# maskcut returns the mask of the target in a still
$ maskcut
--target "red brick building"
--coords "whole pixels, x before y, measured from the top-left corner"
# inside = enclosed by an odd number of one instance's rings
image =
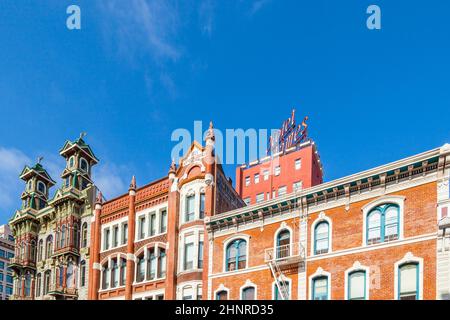
[[[206,147],[194,142],[187,153],[180,161],[178,167],[173,162],[167,176],[138,188],[134,176],[128,193],[103,203],[101,195],[97,198],[92,226],[89,286],[89,299],[203,299],[203,291],[207,291],[210,249],[204,224],[211,216],[243,206],[243,202],[232,187],[230,180],[226,178],[220,165],[215,161],[214,146],[215,136],[211,125],[206,138]]]
[[[236,168],[236,190],[246,204],[254,204],[266,200],[268,200],[317,185],[323,182],[323,172],[320,158],[315,144],[312,140],[308,140],[298,145],[291,147],[284,151],[241,166]]]
[[[382,166],[286,195],[211,217],[207,227],[209,238],[213,244],[210,256],[211,271],[209,275],[208,299],[448,299],[450,290],[450,226],[447,214],[449,203],[450,145],[445,146]]]

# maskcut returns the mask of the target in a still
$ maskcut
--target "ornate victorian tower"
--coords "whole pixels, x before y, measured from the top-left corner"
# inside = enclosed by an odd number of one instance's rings
[[[12,230],[14,234],[16,243],[15,250],[15,256],[11,261],[10,266],[14,274],[14,289],[13,298],[18,299],[33,299],[36,273],[37,245],[38,241],[39,223],[38,215],[39,211],[47,206],[49,188],[51,188],[55,183],[47,172],[40,163],[43,158],[39,158],[37,164],[32,167],[26,166],[20,175],[20,178],[25,181],[25,189],[21,196],[22,202],[22,208],[16,212],[11,222]]]
[[[89,245],[90,221],[93,213],[96,190],[91,178],[91,169],[98,161],[91,149],[85,142],[82,135],[74,141],[66,141],[59,154],[65,159],[66,165],[61,175],[62,185],[56,192],[53,198],[49,199],[49,190],[55,183],[39,162],[33,168],[25,167],[20,177],[26,182],[26,189],[21,198],[23,202],[22,209],[18,211],[10,222],[16,239],[16,244],[20,249],[16,253],[17,257],[13,264],[16,275],[14,299],[82,299],[87,297],[87,283],[89,260]]]

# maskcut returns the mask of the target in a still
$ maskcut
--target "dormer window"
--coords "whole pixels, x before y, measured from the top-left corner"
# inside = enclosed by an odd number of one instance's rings
[[[80,169],[83,171],[88,172],[88,162],[83,158],[81,158],[80,161]]]
[[[39,181],[37,185],[37,188],[40,193],[45,194],[46,192],[46,188],[45,184],[41,181]]]

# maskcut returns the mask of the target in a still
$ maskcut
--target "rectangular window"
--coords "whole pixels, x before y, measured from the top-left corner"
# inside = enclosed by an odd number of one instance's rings
[[[203,219],[205,214],[205,195],[206,194],[202,193],[200,195],[200,219]]]
[[[186,198],[186,210],[185,221],[187,222],[192,221],[194,220],[195,208],[195,195],[191,195]]]
[[[250,184],[250,176],[246,176],[248,177],[245,177],[245,186],[249,186]]]
[[[293,192],[297,192],[302,190],[302,181],[297,181],[299,182],[294,182],[293,185]]]
[[[154,236],[156,233],[156,213],[152,213],[151,215],[150,213],[150,230],[149,232],[150,236]]]
[[[260,193],[256,195],[256,203],[258,203],[264,201],[264,193]]]
[[[6,287],[6,294],[8,295],[12,295],[13,292],[13,288],[11,287]]]
[[[119,243],[119,226],[117,225],[113,227],[113,247],[117,247]]]
[[[156,276],[156,264],[157,262],[156,257],[153,251],[152,251],[150,252],[149,253],[149,258],[150,266],[148,272],[147,278],[151,280],[155,278]]]
[[[320,277],[322,278],[317,278],[313,280],[313,300],[328,300],[328,278],[326,277]]]
[[[186,240],[184,248],[184,270],[189,270],[193,269],[194,257],[194,235],[186,237]]]
[[[128,223],[124,223],[122,226],[122,243],[123,245],[127,243],[128,239]]]
[[[295,162],[295,170],[299,170],[301,169],[301,165],[302,165],[301,159],[296,159]]]
[[[276,175],[274,176],[279,176],[281,172],[281,167],[280,166],[276,166],[275,169],[274,174]]]
[[[286,194],[287,192],[287,187],[285,186],[281,186],[280,188],[279,186],[278,192],[278,196],[282,196]]]
[[[401,300],[418,300],[418,264],[407,264],[400,267],[399,272],[400,273],[399,278],[400,283],[399,286],[399,296]]]
[[[348,287],[349,293],[348,291],[349,300],[364,300],[365,298],[365,272],[363,271],[358,271],[349,274],[348,279],[349,282]]]
[[[0,257],[1,257],[5,258],[6,256],[6,252],[4,250],[0,249]]]
[[[0,282],[3,282],[4,278],[4,274],[0,272]]]
[[[110,246],[110,229],[108,228],[106,229],[104,229],[104,250],[108,250]]]
[[[203,268],[203,241],[201,241],[199,242],[198,253],[198,267],[199,269]]]
[[[244,202],[247,206],[250,205],[251,199],[250,201],[250,197],[248,197],[244,199]]]
[[[5,265],[3,261],[0,261],[0,270],[3,270]]]
[[[259,174],[255,174],[254,177],[254,182],[255,184],[259,183],[259,177],[260,179]]]
[[[146,219],[145,216],[141,216],[139,219],[138,228],[138,240],[146,238],[145,237],[145,223]]]
[[[264,181],[267,181],[269,177],[269,170],[264,170],[263,173],[263,177]]]
[[[13,284],[13,279],[12,275],[7,275],[6,278],[7,283],[9,284]]]
[[[161,233],[165,233],[167,230],[167,210],[163,209],[161,213],[160,227],[160,231]]]

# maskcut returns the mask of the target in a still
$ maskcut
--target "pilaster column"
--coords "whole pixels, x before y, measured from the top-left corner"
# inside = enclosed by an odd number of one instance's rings
[[[89,263],[88,296],[88,300],[97,300],[100,283],[100,277],[101,267],[99,263],[100,257],[101,235],[101,231],[100,218],[102,210],[102,193],[100,192],[97,196],[95,204],[95,208],[94,213],[93,220],[91,223],[90,234],[90,256]]]
[[[176,176],[176,166],[173,161],[169,171],[169,188],[168,201],[167,238],[166,257],[167,261],[166,278],[165,299],[170,300],[176,299],[176,277],[178,261],[178,233],[180,197],[178,189],[178,180]]]
[[[35,276],[33,275],[31,279],[31,283],[30,294],[32,300],[36,299],[35,298]]]
[[[214,215],[215,207],[215,182],[216,168],[215,145],[215,136],[212,122],[210,122],[209,129],[205,139],[206,145],[206,155],[205,160],[206,164],[205,185],[206,183],[205,192],[205,221],[207,221]],[[209,256],[209,249],[210,243],[208,238],[209,234],[205,223],[204,226],[203,252],[202,293],[202,300],[208,300],[208,274],[210,257]]]
[[[133,176],[130,184],[129,193],[129,200],[128,223],[128,231],[127,254],[126,281],[125,292],[125,300],[132,300],[132,287],[134,279],[135,261],[134,251],[135,231],[135,209],[136,187],[136,181],[135,176]]]

